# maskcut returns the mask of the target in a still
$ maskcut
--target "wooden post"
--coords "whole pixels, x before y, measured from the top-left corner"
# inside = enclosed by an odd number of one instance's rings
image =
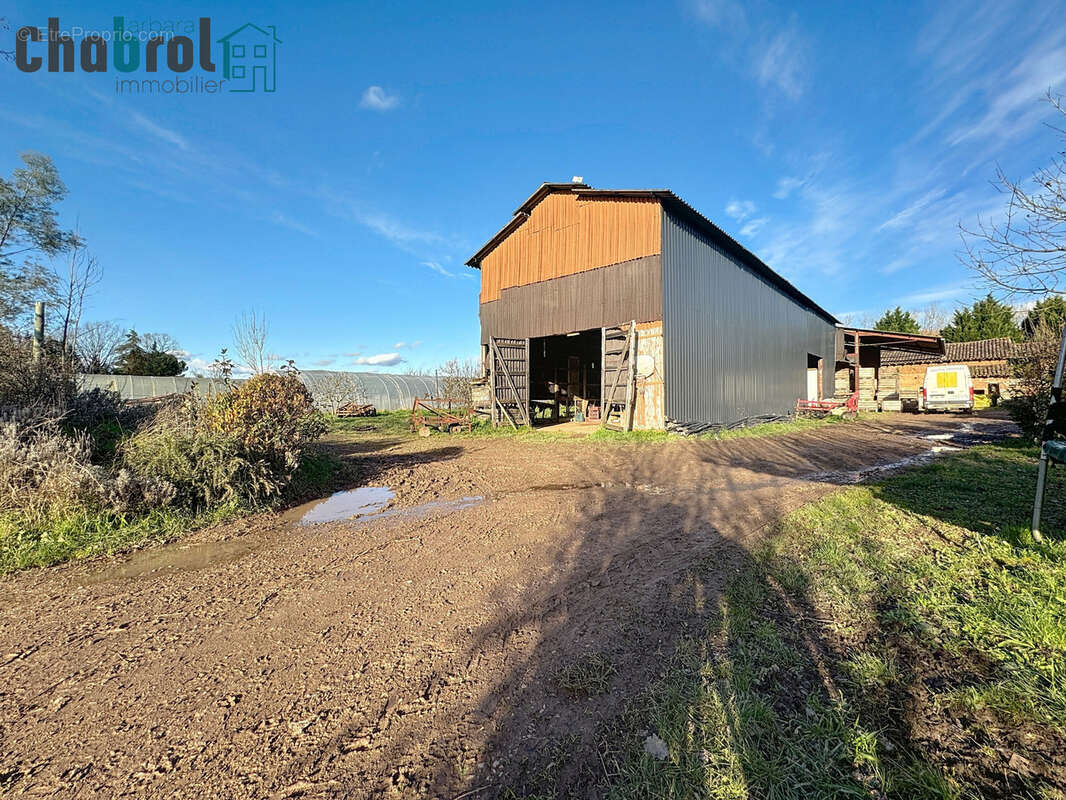
[[[630,330],[629,353],[628,357],[629,361],[628,368],[626,396],[626,416],[623,430],[629,431],[633,430],[636,383],[636,360],[637,336],[635,320],[631,322]]]
[[[45,304],[41,301],[35,302],[34,325],[32,352],[33,359],[35,363],[39,362],[43,353],[44,343],[45,321]]]

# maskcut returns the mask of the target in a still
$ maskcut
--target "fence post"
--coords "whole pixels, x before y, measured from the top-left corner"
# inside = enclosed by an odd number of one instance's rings
[[[43,301],[37,301],[35,304],[33,342],[32,353],[34,362],[37,363],[40,361],[44,345],[45,317],[45,305]]]

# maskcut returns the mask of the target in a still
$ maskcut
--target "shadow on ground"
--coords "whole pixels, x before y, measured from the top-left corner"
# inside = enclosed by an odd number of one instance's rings
[[[920,617],[921,580],[895,571],[901,557],[937,562],[923,536],[946,537],[947,547],[964,548],[970,544],[942,531],[908,530],[908,543],[893,544],[893,513],[871,519],[842,507],[838,516],[849,528],[800,550],[770,551],[746,532],[782,522],[760,505],[751,483],[728,485],[682,500],[655,492],[663,464],[643,462],[612,476],[620,489],[603,488],[572,525],[573,537],[559,556],[554,577],[496,595],[495,604],[508,611],[473,633],[465,658],[473,670],[488,653],[503,653],[508,666],[490,690],[473,697],[456,718],[480,723],[481,764],[474,768],[425,755],[424,742],[396,738],[387,757],[395,765],[394,788],[401,793],[488,798],[787,797],[955,797],[970,790],[989,797],[1035,796],[1039,785],[1066,788],[1066,743],[1057,729],[1035,737],[1033,727],[943,704],[958,693],[998,682],[1001,668],[937,630]],[[974,532],[997,532],[1023,518],[1033,481],[1032,453],[1017,448],[987,470],[980,466],[981,453],[963,455],[985,486],[975,488],[950,461],[891,479],[862,497],[883,499],[896,509],[969,526]],[[1063,529],[1062,477],[1050,489],[1049,528]],[[720,518],[720,506],[741,507],[750,500],[750,513],[731,528]],[[833,616],[826,617],[825,574],[833,578]],[[438,751],[447,752],[448,733],[441,732]]]

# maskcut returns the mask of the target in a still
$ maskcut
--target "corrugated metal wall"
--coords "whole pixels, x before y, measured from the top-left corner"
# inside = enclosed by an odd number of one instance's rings
[[[661,319],[662,313],[662,281],[661,258],[657,255],[528,285],[503,289],[500,299],[480,305],[482,344],[486,344],[491,336],[527,338],[562,334],[617,325],[633,320],[644,322]]]
[[[835,348],[835,326],[818,314],[802,306],[666,211],[663,215],[663,322],[667,417],[675,420],[727,424],[751,416],[794,412],[796,400],[806,394],[807,353],[811,353],[825,359],[823,394],[832,397]]]
[[[582,199],[569,192],[549,195],[533,208],[529,218],[482,260],[481,303],[497,300],[503,289],[530,284],[659,253],[661,249],[660,203],[654,198],[612,199]]]

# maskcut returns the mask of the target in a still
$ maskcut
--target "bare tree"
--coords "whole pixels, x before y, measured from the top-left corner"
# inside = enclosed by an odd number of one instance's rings
[[[148,351],[155,351],[177,355],[183,352],[181,347],[176,338],[169,334],[165,333],[145,333],[140,335],[140,341],[143,348]]]
[[[257,315],[254,309],[240,315],[234,322],[232,330],[238,356],[243,364],[256,375],[272,371],[276,364],[273,355],[267,351],[268,326],[264,312]]]
[[[305,373],[305,379],[314,399],[315,404],[323,411],[334,414],[344,405],[350,402],[366,402],[365,394],[362,384],[354,374],[345,372],[325,371],[313,373]]]
[[[61,313],[60,326],[60,343],[62,350],[69,362],[73,362],[77,356],[77,338],[86,297],[103,279],[103,270],[95,257],[86,250],[84,240],[75,232],[70,238],[66,267],[62,273],[57,271],[56,276],[57,295]]]
[[[469,406],[472,400],[472,381],[480,376],[481,368],[479,360],[475,358],[461,359],[453,358],[441,365],[435,372],[438,376],[441,398],[458,405]]]
[[[79,367],[82,371],[91,374],[103,374],[112,372],[117,361],[118,349],[125,337],[125,331],[116,323],[109,321],[102,321],[79,326],[77,333],[75,344]]]
[[[1007,195],[1006,217],[1000,222],[978,220],[976,230],[962,228],[966,259],[973,270],[994,290],[999,290],[1009,295],[1022,294],[1043,295],[1060,292],[1060,281],[1066,275],[1066,154],[1060,152],[1048,166],[1037,171],[1029,181],[1013,181],[1001,169],[996,171],[999,190]],[[1062,99],[1049,91],[1046,100],[1065,118],[1066,114]],[[1066,130],[1053,128],[1065,137]]]
[[[914,313],[923,334],[932,335],[939,335],[941,329],[947,325],[951,320],[951,312],[944,308],[934,301]]]

